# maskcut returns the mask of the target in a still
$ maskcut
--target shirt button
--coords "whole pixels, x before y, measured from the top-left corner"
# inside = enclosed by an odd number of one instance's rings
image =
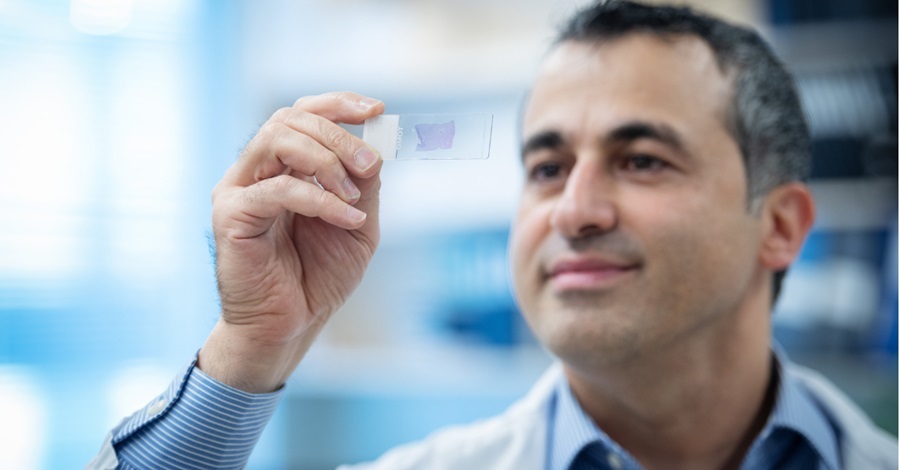
[[[155,415],[159,413],[164,409],[167,404],[167,400],[161,397],[156,401],[150,405],[147,411],[149,415]]]
[[[612,470],[622,470],[622,461],[617,455],[612,453],[607,453],[607,463]]]

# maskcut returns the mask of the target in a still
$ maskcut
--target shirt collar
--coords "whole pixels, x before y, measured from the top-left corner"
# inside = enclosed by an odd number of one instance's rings
[[[836,431],[817,402],[810,394],[797,377],[786,371],[786,365],[790,363],[784,351],[777,344],[773,346],[774,364],[777,373],[778,389],[774,406],[767,423],[756,440],[753,447],[763,446],[776,430],[791,430],[802,436],[816,452],[826,468],[835,470],[840,467]]]
[[[548,456],[549,470],[568,470],[574,459],[583,448],[592,443],[599,443],[611,458],[616,460],[621,468],[637,468],[636,461],[604,432],[598,428],[586,414],[578,403],[571,391],[565,374],[561,374],[561,378],[556,388],[554,405],[550,407],[553,414],[551,421],[552,425],[551,440]],[[632,464],[624,467],[621,464],[626,462]]]
[[[778,381],[775,402],[767,423],[749,451],[745,461],[760,460],[759,455],[777,447],[778,430],[788,430],[797,433],[816,451],[825,468],[835,470],[839,468],[838,444],[834,429],[812,397],[795,376],[786,373],[784,365],[788,359],[776,344],[773,350],[774,361]],[[597,427],[580,406],[571,391],[565,374],[561,374],[551,406],[548,466],[549,470],[567,470],[580,451],[591,443],[599,443],[608,455],[622,464],[620,468],[641,468],[635,460],[603,431]]]

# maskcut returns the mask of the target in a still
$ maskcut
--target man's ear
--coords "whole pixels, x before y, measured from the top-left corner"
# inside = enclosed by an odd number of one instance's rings
[[[815,204],[808,186],[798,182],[794,182],[775,187],[765,198],[760,215],[763,220],[762,244],[760,254],[760,262],[766,267],[774,271],[779,271],[787,268],[797,257],[802,247],[803,243],[813,224],[815,216]]]

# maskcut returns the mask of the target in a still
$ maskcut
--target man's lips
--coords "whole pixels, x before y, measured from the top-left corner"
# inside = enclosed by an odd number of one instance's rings
[[[546,272],[546,279],[555,291],[559,292],[573,290],[599,290],[610,287],[639,268],[639,263],[592,257],[577,257],[575,258],[563,258],[552,262]]]

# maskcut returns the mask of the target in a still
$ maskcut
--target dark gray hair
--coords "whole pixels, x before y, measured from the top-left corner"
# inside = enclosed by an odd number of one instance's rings
[[[719,68],[733,77],[733,92],[726,125],[740,148],[748,181],[748,210],[753,210],[759,200],[772,189],[787,182],[808,180],[811,170],[810,135],[793,79],[762,38],[751,29],[734,25],[681,6],[647,5],[625,0],[602,0],[577,12],[561,29],[557,37],[557,44],[569,41],[598,43],[614,40],[630,33],[647,33],[664,37],[695,36],[707,43],[713,52]],[[778,298],[785,270],[774,275],[773,302]]]

